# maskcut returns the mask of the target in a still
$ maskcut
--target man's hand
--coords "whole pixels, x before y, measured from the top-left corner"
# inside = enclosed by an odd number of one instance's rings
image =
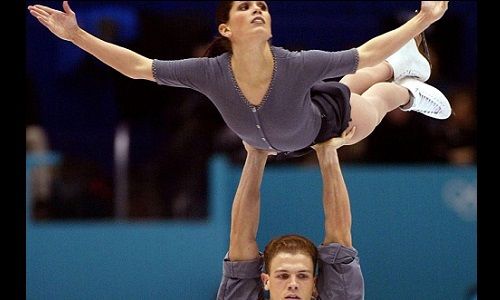
[[[248,154],[252,153],[256,154],[269,156],[270,155],[276,155],[277,153],[278,152],[265,150],[255,148],[244,141],[242,141],[246,151],[247,151]]]
[[[330,148],[331,149],[337,149],[346,144],[353,136],[355,132],[356,128],[357,127],[351,127],[353,128],[348,128],[342,133],[340,137],[336,137],[321,143],[311,146],[316,152],[326,149]]]

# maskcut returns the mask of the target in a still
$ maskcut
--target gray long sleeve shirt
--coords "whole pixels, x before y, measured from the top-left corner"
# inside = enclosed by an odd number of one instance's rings
[[[364,279],[362,274],[358,252],[355,248],[349,248],[337,243],[333,243],[326,245],[320,245],[318,248],[318,272],[316,285],[319,296],[315,299],[322,300],[363,300],[365,292],[364,289]],[[263,266],[264,262],[262,255],[255,259],[246,261],[230,261],[227,254],[223,262],[223,275],[218,289],[217,300],[257,300],[261,299],[264,289],[260,276],[263,271]]]
[[[178,87],[191,88],[207,96],[215,105],[226,123],[240,138],[256,148],[283,151],[294,151],[309,146],[317,136],[321,125],[321,114],[311,101],[310,89],[316,83],[324,79],[338,77],[355,72],[358,66],[359,56],[356,48],[344,51],[330,52],[314,50],[294,52],[278,47],[271,46],[274,62],[274,67],[271,83],[261,103],[257,106],[252,105],[243,95],[234,77],[230,61],[231,55],[227,52],[219,56],[211,58],[193,58],[169,61],[153,59],[153,75],[158,84]]]

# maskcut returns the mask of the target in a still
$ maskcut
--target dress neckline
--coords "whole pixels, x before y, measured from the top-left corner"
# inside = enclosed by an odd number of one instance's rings
[[[258,110],[264,106],[268,98],[273,87],[276,72],[277,68],[277,62],[274,50],[272,46],[270,46],[272,56],[273,64],[273,68],[271,80],[265,94],[261,100],[258,105],[252,104],[246,97],[241,90],[237,81],[234,74],[231,61],[232,55],[230,52],[227,57],[227,61],[228,67],[234,87],[239,95],[240,99],[248,106],[253,109]]]

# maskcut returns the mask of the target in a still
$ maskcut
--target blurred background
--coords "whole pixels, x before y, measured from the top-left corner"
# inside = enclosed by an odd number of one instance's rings
[[[26,11],[26,155],[27,297],[31,299],[213,299],[220,279],[221,259],[227,249],[230,207],[245,155],[241,142],[224,124],[216,109],[206,97],[192,90],[160,86],[151,82],[128,79],[70,43],[58,39]],[[476,265],[477,59],[477,2],[452,1],[444,18],[425,31],[433,68],[429,83],[442,91],[451,102],[453,113],[448,120],[435,120],[416,113],[392,111],[368,138],[356,145],[340,148],[340,154],[353,208],[353,238],[360,253],[365,275],[368,299],[472,299],[475,292]],[[176,59],[201,56],[216,33],[215,16],[216,1],[71,1],[81,28],[107,41],[118,44],[151,58]],[[316,49],[334,51],[357,47],[374,36],[393,29],[412,17],[420,1],[376,1],[307,2],[269,1],[274,45],[291,50]],[[270,158],[263,187],[264,202],[259,242],[262,247],[271,236],[293,232],[304,233],[319,242],[322,234],[321,181],[314,153],[303,157],[280,161]],[[38,3],[62,10],[62,1],[42,1]],[[296,216],[299,224],[289,224],[290,216]]]

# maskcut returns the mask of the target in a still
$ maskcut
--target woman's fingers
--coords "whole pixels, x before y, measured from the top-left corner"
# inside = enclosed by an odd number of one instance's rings
[[[63,8],[66,13],[74,13],[71,9],[69,5],[68,1],[63,1]]]
[[[40,9],[48,13],[49,14],[61,12],[59,11],[46,6],[40,5],[36,4],[38,5],[35,5],[32,7]]]
[[[50,29],[49,22],[46,18],[42,16],[43,17],[37,17],[37,19],[41,24]]]
[[[32,7],[29,7],[32,14],[33,16],[33,12],[35,12],[39,14],[37,15],[46,16],[50,16],[50,14],[44,10],[41,9],[34,6],[30,6]]]
[[[30,11],[30,14],[34,16],[36,18],[46,18],[46,16],[42,15],[38,12],[34,11]]]
[[[48,20],[48,19],[50,16],[37,10],[30,10],[30,14],[34,16],[39,21],[44,25],[47,26],[49,21]]]

